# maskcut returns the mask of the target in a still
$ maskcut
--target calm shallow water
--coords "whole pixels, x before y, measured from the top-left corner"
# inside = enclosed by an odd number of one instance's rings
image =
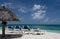
[[[36,24],[38,25],[34,24],[10,24],[5,27],[10,26],[15,26],[13,27],[17,26],[21,26],[21,27],[25,25],[27,25],[31,28],[40,28],[42,30],[46,30],[44,31],[51,32],[60,33],[60,25],[42,25]],[[0,25],[0,31],[2,29],[2,25]]]

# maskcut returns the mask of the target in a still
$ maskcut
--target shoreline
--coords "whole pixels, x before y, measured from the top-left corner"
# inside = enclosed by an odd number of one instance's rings
[[[57,33],[59,33],[60,35],[60,31],[54,30],[48,30],[40,29],[41,31],[46,32]],[[1,27],[0,30],[2,32],[1,30],[3,29]],[[7,28],[6,29],[7,31]]]

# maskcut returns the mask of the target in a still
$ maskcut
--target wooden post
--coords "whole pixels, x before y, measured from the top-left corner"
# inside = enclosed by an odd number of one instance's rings
[[[2,37],[5,37],[5,27],[7,23],[6,21],[2,21]]]

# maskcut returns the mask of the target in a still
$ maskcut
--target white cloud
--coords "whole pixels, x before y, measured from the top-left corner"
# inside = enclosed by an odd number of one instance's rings
[[[47,18],[43,21],[46,23],[49,22],[49,18]]]
[[[45,14],[45,12],[43,11],[38,11],[32,14],[33,19],[40,19],[44,18]]]
[[[52,18],[45,18],[44,20],[44,24],[45,23],[51,24],[60,23],[60,19],[58,18],[50,19]]]
[[[37,5],[35,4],[32,8],[33,10],[37,10],[41,8],[41,5]]]
[[[51,19],[50,22],[60,22],[60,19],[58,18],[53,18],[55,19]]]
[[[39,5],[34,5],[33,8],[32,8],[34,13],[31,14],[32,18],[35,19],[43,19],[45,16],[46,10],[42,10],[45,8],[43,6]],[[43,9],[41,9],[42,6]],[[35,10],[35,11],[34,12],[34,10]]]
[[[0,5],[3,6],[7,7],[11,9],[19,9],[17,10],[23,13],[26,13],[28,11],[26,7],[23,6],[18,4],[17,6],[15,3],[12,3],[8,2],[10,3],[6,2]]]
[[[17,10],[23,13],[26,13],[27,11],[28,10],[24,7],[21,7]]]
[[[20,21],[24,19],[20,17]]]
[[[12,6],[12,3],[5,3],[1,4],[1,6],[10,7]]]
[[[17,5],[14,3],[8,2],[6,2],[0,5],[3,6],[7,7],[11,9],[14,9],[19,8],[19,5]]]

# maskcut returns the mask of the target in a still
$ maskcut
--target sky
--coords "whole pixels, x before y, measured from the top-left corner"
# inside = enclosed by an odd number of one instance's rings
[[[60,0],[0,0],[0,6],[5,6],[15,14],[16,14],[17,17],[20,17],[18,18],[22,21],[20,22],[11,22],[14,23],[27,24],[60,24]]]

